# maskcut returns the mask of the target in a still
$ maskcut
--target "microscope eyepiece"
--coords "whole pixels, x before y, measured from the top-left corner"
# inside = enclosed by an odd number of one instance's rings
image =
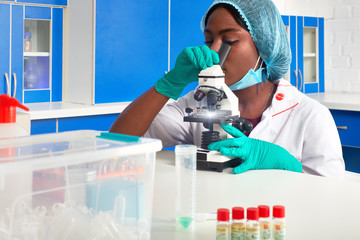
[[[224,64],[231,49],[231,46],[229,44],[225,43],[223,43],[220,48],[218,52],[219,58],[219,64],[221,67],[222,68]]]

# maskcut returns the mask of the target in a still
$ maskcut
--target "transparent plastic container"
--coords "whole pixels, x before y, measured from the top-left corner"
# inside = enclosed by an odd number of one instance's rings
[[[22,126],[16,123],[0,123],[0,139],[5,138],[11,138],[23,136],[28,136],[29,134]]]
[[[101,133],[97,131],[74,131],[54,134],[37,135],[12,139],[0,140],[0,153],[13,148],[13,155],[0,155],[0,239],[50,239],[54,240],[61,239],[73,240],[86,239],[150,239],[152,209],[154,173],[156,151],[161,150],[162,145],[160,140],[141,138],[117,134]]]

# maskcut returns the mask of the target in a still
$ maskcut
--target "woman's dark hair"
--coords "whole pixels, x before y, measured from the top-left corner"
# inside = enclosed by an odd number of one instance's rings
[[[242,27],[247,31],[249,32],[248,28],[243,18],[240,14],[236,8],[229,4],[224,3],[221,3],[214,5],[208,12],[205,19],[205,26],[207,25],[208,19],[211,14],[217,9],[220,8],[224,8],[228,10],[238,24]]]

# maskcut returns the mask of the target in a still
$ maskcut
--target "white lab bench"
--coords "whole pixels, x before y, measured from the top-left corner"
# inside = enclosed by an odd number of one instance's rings
[[[52,103],[40,103],[24,104],[30,109],[28,113],[30,115],[31,125],[31,134],[51,133],[76,130],[91,129],[102,131],[108,131],[111,125],[115,120],[120,112],[124,110],[129,103],[129,102],[102,104],[91,105],[61,102],[56,102]]]
[[[360,111],[360,94],[353,93],[337,92],[327,92],[323,93],[314,93],[308,94],[306,95],[318,101],[324,105],[328,108],[334,110],[358,111]]]
[[[216,212],[217,208],[232,208],[233,206],[252,207],[264,204],[272,206],[278,204],[286,206],[287,239],[291,240],[334,239],[359,239],[360,233],[359,223],[360,209],[360,182],[341,180],[279,170],[255,170],[236,175],[231,173],[231,169],[227,169],[223,172],[197,171],[197,213],[209,213]],[[161,240],[176,239],[215,239],[216,229],[216,220],[197,222],[195,231],[189,232],[175,231],[175,178],[174,151],[162,151],[157,153],[156,171],[155,176],[151,239]]]
[[[130,102],[117,103],[103,104],[90,105],[73,103],[61,102],[54,102],[52,103],[38,103],[24,104],[29,108],[29,112],[31,120],[37,120],[58,118],[75,117],[87,116],[92,115],[102,115],[106,114],[119,113],[123,111]]]

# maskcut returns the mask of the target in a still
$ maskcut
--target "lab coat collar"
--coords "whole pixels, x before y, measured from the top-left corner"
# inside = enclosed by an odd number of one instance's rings
[[[281,130],[284,121],[288,119],[292,111],[299,105],[300,101],[300,92],[292,85],[288,81],[281,79],[273,82],[277,85],[277,89],[273,97],[271,105],[265,110],[262,116],[261,122],[254,128],[250,134],[250,137],[260,139],[266,141],[272,142]]]

